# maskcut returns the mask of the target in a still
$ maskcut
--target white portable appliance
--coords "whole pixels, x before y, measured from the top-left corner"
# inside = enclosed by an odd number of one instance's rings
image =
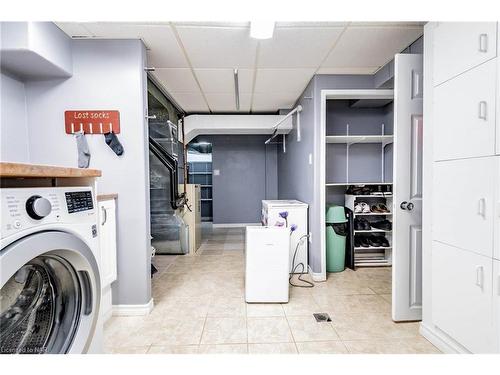
[[[269,227],[278,226],[284,226],[291,230],[292,225],[297,227],[292,233],[290,239],[290,258],[289,272],[300,273],[308,273],[308,239],[305,237],[308,233],[308,204],[295,200],[262,200],[262,224]],[[298,245],[298,248],[294,264],[292,264],[294,253]],[[305,267],[295,267],[302,262]]]
[[[251,303],[286,303],[289,299],[289,256],[290,236],[289,232],[286,228],[274,227],[246,226],[245,253],[245,266],[246,270],[245,277],[245,301]]]
[[[102,353],[102,323],[99,317],[101,286],[99,263],[99,248],[97,223],[96,201],[91,187],[53,187],[49,188],[16,188],[0,189],[1,196],[0,307],[0,343],[1,353]]]

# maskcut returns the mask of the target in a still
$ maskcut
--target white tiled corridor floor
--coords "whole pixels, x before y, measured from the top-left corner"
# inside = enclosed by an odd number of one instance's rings
[[[360,269],[329,275],[328,280],[309,289],[291,287],[289,304],[246,304],[244,300],[244,229],[215,229],[205,238],[197,256],[156,256],[153,261],[159,270],[151,282],[155,308],[148,317],[112,317],[105,327],[105,348],[108,353],[331,353],[439,353],[437,349],[418,333],[418,323],[393,323],[390,316],[391,270],[387,268]],[[332,322],[317,323],[313,316],[314,312],[326,312],[332,317]]]

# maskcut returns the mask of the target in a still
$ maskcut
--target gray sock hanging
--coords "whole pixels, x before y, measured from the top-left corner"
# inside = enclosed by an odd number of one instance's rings
[[[117,137],[115,133],[111,132],[104,134],[106,144],[119,156],[123,154],[124,150],[123,147]]]
[[[77,145],[78,155],[78,167],[81,168],[88,168],[89,166],[90,160],[90,156],[91,156],[87,141],[84,132],[80,131],[75,133],[74,132]]]

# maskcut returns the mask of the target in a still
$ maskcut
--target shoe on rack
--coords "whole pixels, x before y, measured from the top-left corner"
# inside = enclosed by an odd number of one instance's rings
[[[370,213],[371,211],[370,206],[365,202],[359,202],[360,207],[361,205],[362,213]]]
[[[356,203],[354,207],[354,213],[362,213],[363,211],[363,209],[360,203]]]
[[[390,247],[390,245],[386,237],[384,236],[380,236],[379,239],[381,245],[379,246],[384,247]]]
[[[371,228],[370,224],[369,223],[366,219],[362,218],[360,219],[355,219],[354,222],[354,229],[357,230],[370,230]]]
[[[361,247],[361,242],[360,237],[355,237],[354,240],[354,246],[357,247]]]
[[[388,213],[389,211],[385,204],[381,203],[370,206],[373,213]]]
[[[371,190],[369,187],[361,186],[350,185],[345,194],[352,195],[369,195],[371,194]]]
[[[384,213],[388,213],[390,212],[386,205],[382,203],[379,203],[377,206],[380,211],[380,212]]]
[[[388,220],[383,220],[379,221],[373,222],[371,224],[371,227],[382,230],[386,230],[387,231],[392,230],[392,223]]]
[[[376,236],[372,235],[367,238],[368,244],[372,247],[381,247],[382,245],[380,240],[380,236]]]
[[[370,245],[368,239],[364,236],[358,236],[357,238],[359,246],[357,247],[370,247]]]

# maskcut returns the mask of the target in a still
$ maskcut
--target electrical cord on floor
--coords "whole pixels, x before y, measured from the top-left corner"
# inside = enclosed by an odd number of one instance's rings
[[[308,238],[309,236],[310,235],[306,234],[301,237],[300,238],[295,249],[292,261],[292,272],[290,273],[289,280],[289,284],[294,287],[309,288],[311,288],[315,286],[312,282],[302,279],[302,274],[306,271],[304,263],[299,263],[295,266],[295,261],[299,246],[300,246],[304,238]],[[301,272],[298,277],[298,280],[303,282],[307,285],[301,284],[303,285],[294,284],[292,281],[295,272],[299,266],[303,266]]]

